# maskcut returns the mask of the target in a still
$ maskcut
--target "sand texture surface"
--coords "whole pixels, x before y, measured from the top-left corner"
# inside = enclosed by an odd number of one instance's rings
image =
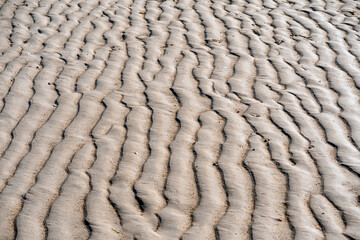
[[[360,1],[352,0],[58,0],[0,0],[0,240],[20,239],[25,240],[133,239],[144,240],[262,239],[267,240],[360,239]]]

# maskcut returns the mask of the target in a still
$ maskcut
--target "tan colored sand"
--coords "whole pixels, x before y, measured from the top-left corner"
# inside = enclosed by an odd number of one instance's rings
[[[19,239],[29,240],[48,239],[150,239],[265,239],[360,239],[360,21],[360,2],[351,0],[262,0],[12,0],[0,0],[0,148],[0,240]]]

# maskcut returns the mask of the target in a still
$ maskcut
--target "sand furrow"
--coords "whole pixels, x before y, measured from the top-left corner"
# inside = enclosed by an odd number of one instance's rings
[[[281,104],[284,92],[283,90],[294,84],[298,83],[291,80],[297,80],[296,77],[292,77],[293,72],[279,56],[279,47],[284,42],[288,44],[292,41],[287,37],[288,35],[286,22],[279,13],[281,8],[268,12],[272,19],[267,28],[273,30],[265,34],[264,41],[269,47],[268,58],[273,68],[277,73],[277,82],[269,84],[270,89],[278,93],[280,97],[275,101],[280,103],[280,105],[275,105],[275,108],[271,109],[270,119],[275,126],[280,129],[285,136],[289,139],[288,144],[289,159],[297,166],[285,171],[289,178],[289,189],[288,198],[286,203],[289,219],[295,230],[295,238],[299,239],[308,238],[319,239],[323,237],[306,203],[309,201],[309,197],[315,193],[319,193],[319,178],[316,167],[307,152],[309,144],[307,139],[298,133],[298,129],[297,125],[292,123],[293,119],[289,116],[287,112],[283,112],[283,107]],[[296,179],[302,178],[305,174],[308,181],[299,183]],[[260,21],[260,24],[268,23]],[[261,29],[266,29],[263,25]]]
[[[351,0],[301,0],[297,1],[265,0],[59,0],[0,0],[0,239],[275,239],[360,239],[360,164],[359,91],[360,87],[359,2]]]
[[[0,152],[3,154],[11,140],[11,133],[18,123],[20,119],[22,119],[28,110],[30,106],[30,100],[35,93],[34,86],[34,78],[38,75],[39,71],[40,58],[33,58],[34,62],[25,65],[16,76],[16,77],[10,81],[14,82],[9,90],[7,94],[3,99],[4,103],[3,107],[0,113],[1,130],[3,136],[1,140],[0,147]],[[15,104],[19,101],[28,104]],[[21,79],[23,82],[18,81]]]
[[[188,45],[196,47],[195,53],[197,54],[199,65],[194,72],[194,76],[198,82],[198,87],[201,94],[206,96],[211,102],[211,108],[215,110],[215,114],[225,123],[226,119],[215,109],[219,104],[216,97],[218,95],[224,95],[228,92],[229,88],[226,81],[233,74],[234,56],[230,57],[226,56],[228,52],[224,46],[224,36],[222,22],[212,16],[211,2],[203,3],[196,2],[192,7],[200,19],[201,26],[204,30],[204,34],[203,41],[201,41],[190,38],[195,29],[198,31],[199,27],[195,25],[191,26],[185,22],[185,27],[188,31]],[[215,159],[203,161],[201,152],[200,157],[195,148],[196,157],[193,166],[195,173],[195,179],[200,198],[197,206],[192,214],[192,226],[184,235],[184,237],[193,239],[199,237],[199,232],[203,230],[206,231],[207,236],[219,237],[219,230],[215,226],[227,210],[229,204],[228,195],[226,191],[226,184],[223,170],[219,166],[216,162],[220,159],[224,141],[223,143],[223,139],[220,143],[219,152]],[[209,198],[208,194],[212,192],[206,187],[207,180],[202,175],[210,169],[200,169],[199,175],[197,173],[196,162],[199,156],[199,161],[204,162],[205,166],[212,163],[216,170],[213,174],[217,175],[222,186],[216,190],[226,194],[221,196],[216,197],[219,199]],[[213,201],[219,201],[219,207],[215,210],[218,216],[215,218],[210,216],[203,219],[199,218],[198,212]],[[210,54],[202,50],[204,45],[209,50]],[[225,137],[227,137],[222,126],[221,134]],[[211,226],[215,227],[215,231],[213,232],[208,228]],[[207,56],[212,56],[211,61]],[[208,112],[213,114],[214,112]]]
[[[339,95],[338,103],[343,111],[341,114],[349,125],[350,136],[356,144],[357,149],[359,145],[359,140],[352,137],[352,135],[357,136],[358,128],[358,114],[355,110],[357,106],[352,104],[358,103],[358,79],[360,75],[359,66],[354,57],[349,53],[348,48],[341,37],[337,37],[342,33],[339,30],[330,24],[325,24],[325,20],[319,17],[315,17],[321,27],[326,31],[329,42],[329,47],[331,50],[326,49],[314,44],[317,47],[320,58],[316,66],[323,68],[327,74],[327,78],[330,84],[330,88],[333,88]],[[333,64],[328,63],[330,56]],[[343,79],[345,81],[339,81],[339,79]],[[331,55],[331,51],[335,53]]]
[[[96,149],[95,160],[89,170],[87,171],[90,178],[90,191],[86,198],[86,204],[85,208],[86,212],[86,221],[89,225],[89,230],[91,230],[89,239],[97,239],[105,236],[109,239],[118,239],[125,236],[120,225],[120,220],[117,212],[111,201],[109,200],[110,192],[109,190],[112,178],[115,174],[119,159],[121,150],[121,143],[123,143],[125,139],[124,116],[126,116],[128,110],[124,105],[118,105],[121,95],[117,93],[109,96],[107,101],[109,105],[102,117],[92,132],[93,139]],[[99,221],[99,219],[103,219],[106,218],[106,221],[103,220]],[[100,201],[104,204],[99,204]]]
[[[114,92],[104,99],[104,104],[109,105],[108,111],[106,110],[96,126],[91,132],[92,139],[95,140],[96,154],[96,158],[88,172],[85,168],[84,170],[90,178],[90,192],[83,197],[87,200],[84,209],[85,217],[84,221],[90,231],[91,237],[96,239],[100,236],[107,236],[107,238],[115,238],[119,237],[118,233],[121,229],[118,216],[112,205],[111,200],[109,203],[109,192],[103,190],[109,188],[111,179],[115,173],[116,168],[120,152],[120,143],[124,141],[125,128],[123,127],[123,123],[114,123],[112,119],[120,117],[119,121],[124,121],[126,111],[118,108],[120,93]],[[103,51],[110,48],[111,52],[109,59],[105,63],[106,69],[101,70],[101,76],[97,79],[89,78],[82,78],[86,81],[76,83],[75,89],[86,93],[88,89],[96,87],[95,90],[100,91],[106,90],[110,86],[114,85],[113,91],[118,88],[120,84],[119,80],[123,64],[119,64],[119,58],[125,61],[125,58],[122,57],[123,50],[120,42],[110,37],[112,33],[116,33],[123,28],[122,24],[118,25],[120,19],[116,19],[112,12],[105,10],[107,15],[114,19],[114,24],[111,30],[104,33],[106,37],[107,43]],[[112,142],[119,148],[112,148],[114,157],[108,158],[106,153],[110,150],[107,146]],[[106,222],[99,222],[98,220],[110,215],[113,217]],[[95,207],[100,200],[103,204],[99,207]],[[116,112],[123,113],[117,116]],[[115,141],[111,140],[115,137]],[[92,79],[94,80],[89,82]]]
[[[173,142],[170,144],[171,154],[169,161],[169,171],[164,192],[168,201],[167,206],[160,211],[159,215],[161,222],[157,231],[162,238],[180,238],[185,231],[190,228],[192,219],[191,214],[197,203],[198,197],[197,188],[193,171],[193,165],[195,156],[194,145],[200,125],[197,120],[202,111],[206,111],[209,107],[209,102],[207,98],[201,97],[197,88],[197,81],[193,78],[192,71],[196,67],[197,63],[195,54],[189,51],[184,51],[182,60],[179,62],[178,69],[181,73],[175,77],[172,88],[178,99],[181,106],[176,114],[180,127]]]
[[[302,162],[303,154],[306,154],[307,144],[303,141],[303,153],[299,153],[297,147],[300,141],[295,141],[293,145],[294,132],[289,125],[283,125],[287,122],[283,121],[288,117],[281,112],[281,106],[274,105],[274,102],[266,104],[270,107],[270,119],[274,125],[282,131],[289,139],[290,144],[288,151],[290,154],[287,158],[297,165],[297,167],[284,167],[282,163],[284,161],[279,162],[281,167],[287,174],[289,183],[288,184],[289,188],[288,191],[286,204],[288,208],[287,213],[289,215],[289,219],[294,228],[296,234],[296,238],[302,238],[305,236],[315,238],[321,237],[321,233],[318,232],[316,223],[312,217],[310,212],[306,204],[307,200],[314,190],[316,191],[315,185],[316,181],[316,170],[309,157],[305,165]],[[278,46],[274,44],[281,44],[281,42],[277,35],[274,40],[268,37],[274,35],[270,32],[263,34],[267,37],[262,38],[270,48],[268,55],[269,60],[278,72],[278,76],[270,77],[270,79],[279,79],[281,83],[288,83],[291,78],[287,78],[286,65],[282,64],[276,56],[278,56],[273,48]],[[295,179],[301,178],[306,173],[312,180],[300,187],[298,183]],[[266,84],[271,90],[282,89],[276,82],[269,82]],[[273,137],[269,134],[264,141],[268,141],[271,145]],[[260,25],[266,23],[260,18],[255,18],[255,21],[259,23]],[[266,29],[271,29],[271,27],[262,26],[261,28],[264,32]],[[281,29],[276,29],[276,34],[281,33]],[[265,74],[264,80],[269,78],[269,74]],[[311,190],[307,190],[309,184],[313,186]],[[262,98],[262,102],[266,103],[268,100]],[[275,161],[279,161],[278,157],[274,157]],[[261,132],[263,131],[257,127],[257,131]],[[280,22],[275,22],[277,27]],[[270,16],[274,16],[273,12],[271,12]],[[277,98],[272,98],[277,102]],[[262,91],[266,92],[265,87]],[[280,156],[285,154],[283,152]],[[257,88],[255,88],[255,94]],[[272,132],[276,132],[274,129]]]
[[[356,199],[356,194],[351,189],[356,189],[358,184],[353,175],[344,169],[338,166],[334,157],[335,149],[326,144],[324,140],[323,134],[320,128],[315,131],[309,131],[310,123],[316,124],[316,120],[308,116],[306,111],[294,110],[297,108],[301,108],[300,103],[300,99],[298,98],[299,103],[297,103],[294,95],[289,95],[287,96],[293,98],[291,102],[288,102],[285,106],[286,110],[295,118],[300,128],[301,133],[308,139],[311,145],[309,147],[309,153],[314,160],[319,173],[322,178],[322,188],[325,195],[335,207],[337,211],[341,212],[343,222],[347,218],[352,218],[352,221],[346,220],[346,222],[350,222],[354,221],[353,217],[357,215],[346,214],[346,212],[357,211],[353,200],[350,199]],[[346,182],[351,183],[348,181],[355,181],[343,190],[338,187]],[[339,201],[341,198],[347,203]],[[332,173],[328,172],[331,168]],[[324,146],[327,151],[323,150]],[[340,197],[342,196],[347,196],[344,198]],[[349,180],[350,178],[354,180]],[[299,106],[295,106],[299,104]]]
[[[11,45],[11,41],[10,37],[14,27],[11,20],[15,17],[16,11],[20,5],[22,5],[23,1],[19,0],[14,0],[12,1],[6,1],[6,3],[2,4],[2,5],[0,9],[1,23],[2,32],[1,30],[1,41],[3,44],[0,49],[1,53],[3,53],[5,49],[9,48]]]
[[[286,183],[286,179],[283,175],[277,168],[275,163],[271,161],[269,153],[262,137],[252,134],[249,140],[249,151],[244,161],[244,162],[253,174],[255,186],[254,193],[254,210],[252,214],[251,238],[256,239],[287,239],[291,238],[291,233],[284,214],[285,207],[284,203],[285,199]]]
[[[113,158],[104,158],[100,153],[104,151],[102,146],[107,145],[111,138],[109,139],[105,138],[105,135],[109,134],[112,136],[120,131],[119,129],[120,128],[112,125],[118,125],[122,126],[124,124],[116,123],[116,117],[124,116],[121,106],[118,105],[120,96],[118,93],[112,92],[104,98],[102,104],[109,106],[101,115],[98,122],[93,130],[91,130],[91,139],[95,142],[100,162],[105,162],[102,166],[108,166],[107,175],[102,173],[100,178],[97,174],[93,173],[95,170],[91,169],[90,177],[92,182],[96,179],[99,181],[109,182],[114,173],[111,169],[117,164],[116,159],[118,158],[116,152],[121,151],[118,149],[114,149]],[[107,69],[103,71],[101,76],[96,80],[98,83],[95,91],[103,92],[109,92],[115,89],[109,89],[110,86],[116,86],[115,82],[117,82],[121,68],[121,64],[119,67],[118,61],[115,65],[114,56],[117,60],[118,54],[111,53],[111,55],[107,61]],[[103,231],[98,232],[97,229],[93,229],[92,234],[97,234],[101,235]],[[94,192],[89,192],[92,196],[98,194],[96,189],[90,189]],[[108,202],[107,204],[107,209],[103,211],[111,211],[112,207]],[[107,202],[107,195],[102,196],[102,201]],[[113,233],[109,226],[105,231]],[[112,224],[116,225],[117,217],[115,217]],[[114,143],[122,141],[116,138]],[[108,72],[113,73],[112,77],[109,76]],[[92,219],[97,217],[95,213],[95,216],[91,216]],[[91,215],[92,211],[88,211],[89,215]],[[89,220],[90,225],[94,223]],[[85,92],[84,97],[88,94]],[[108,81],[112,79],[112,83]],[[91,186],[95,186],[93,182]],[[97,200],[101,200],[100,196]],[[96,144],[98,140],[100,143]],[[94,126],[91,123],[90,126]],[[105,148],[107,152],[109,150]],[[80,103],[80,108],[82,107]],[[104,137],[104,140],[101,138]],[[118,72],[118,74],[114,73]]]
[[[59,73],[56,68],[57,66],[62,65],[62,61],[58,60],[53,57],[43,58],[41,63],[44,67],[36,76],[33,81],[34,81],[33,89],[35,93],[29,101],[29,108],[21,120],[19,120],[16,126],[10,134],[12,138],[2,156],[0,161],[4,162],[8,159],[12,159],[12,161],[2,165],[1,180],[2,180],[1,189],[3,189],[6,180],[7,180],[14,174],[16,166],[31,148],[31,143],[35,136],[37,130],[43,125],[44,125],[54,111],[58,97],[56,90],[53,84]],[[50,60],[52,63],[57,62],[53,67],[49,65]],[[18,97],[16,101],[19,101]]]
[[[42,85],[48,83],[46,84],[50,85],[54,83],[56,77],[57,77],[61,80],[68,80],[66,79],[62,79],[63,74],[65,78],[72,78],[73,78],[80,74],[75,71],[77,70],[73,67],[78,67],[78,64],[73,65],[71,64],[66,66],[61,72],[59,76],[57,76],[59,73],[59,67],[60,63],[54,66],[49,66],[48,61],[58,61],[59,55],[55,54],[46,54],[49,56],[44,57],[38,66],[33,66],[39,69],[42,67],[40,71],[34,80],[35,85],[40,83],[36,82],[40,82]],[[47,97],[51,99],[45,101],[50,103],[55,101],[52,100],[52,96],[41,92],[39,97],[38,94],[39,90],[34,87],[35,94],[29,103],[34,105],[28,109],[28,113],[36,112],[35,115],[44,115],[37,112],[38,107],[36,101],[38,98],[43,99]],[[32,133],[30,131],[29,135],[33,135],[36,128],[41,124],[33,124],[35,128]],[[27,141],[21,141],[25,146],[30,143]],[[35,117],[31,115],[27,115],[31,120]],[[61,86],[58,82],[59,87],[58,87],[61,91]],[[57,85],[55,83],[55,90],[58,91],[56,88]],[[44,81],[46,75],[47,81]],[[50,51],[48,47],[46,51]],[[16,146],[11,146],[12,147],[18,148]],[[46,109],[39,109],[43,111]],[[56,107],[57,104],[53,105]],[[50,88],[51,86],[47,87]],[[65,87],[68,88],[68,86]],[[27,56],[29,55],[24,55]],[[34,109],[35,106],[35,111]],[[48,114],[50,113],[45,113]]]
[[[326,107],[322,108],[321,107],[321,111],[326,111],[330,107],[327,101],[326,104],[328,105],[323,104],[325,103],[325,101],[322,100],[321,92],[319,92],[320,88],[311,87],[314,85],[312,83],[311,86],[309,81],[308,83],[310,84],[308,85],[314,94],[314,97],[317,98],[317,102],[322,104]],[[324,117],[322,118],[318,116],[321,114],[317,114],[309,113],[309,112],[307,113],[314,116],[318,119],[320,125],[320,129],[322,128],[322,124],[328,122],[328,120],[324,120],[329,118],[329,116]],[[333,130],[325,130],[325,134],[326,133],[330,132],[334,130],[334,128],[330,128]],[[305,56],[307,57],[303,59],[309,59],[309,58],[301,52],[301,56]],[[323,82],[325,77],[318,79],[320,80],[321,79]],[[305,96],[301,96],[301,99],[305,99]],[[303,64],[301,58],[299,62]],[[304,49],[309,49],[309,47],[305,48],[301,48]],[[300,91],[296,91],[296,94],[300,93],[298,92]],[[351,143],[347,145],[351,147]],[[310,79],[314,77],[314,74],[311,78],[307,78]],[[306,97],[306,101],[307,100],[310,98]],[[293,66],[296,68],[295,65],[290,64]],[[337,136],[338,139],[339,135],[339,133]],[[294,71],[298,73],[296,70]],[[320,76],[322,75],[318,75],[316,76]],[[336,102],[334,105],[336,106]],[[302,76],[301,73],[300,76]],[[327,95],[330,96],[330,94]],[[322,105],[319,106],[322,107]],[[290,60],[285,60],[288,61]],[[310,108],[313,109],[315,108]],[[345,130],[346,132],[346,127]]]
[[[66,127],[71,121],[76,114],[77,111],[76,104],[78,97],[74,96],[65,95],[58,100],[59,105],[58,107],[51,117],[37,132],[29,151],[19,164],[13,177],[8,182],[6,186],[1,193],[0,198],[7,203],[2,205],[1,212],[5,219],[1,223],[1,232],[4,237],[10,237],[14,232],[12,228],[8,224],[12,225],[12,219],[15,217],[12,211],[19,211],[23,197],[29,187],[34,183],[36,174],[41,168],[48,158],[50,154],[54,152],[54,146],[61,141],[63,132]],[[6,199],[13,199],[10,204]],[[49,126],[57,126],[55,127],[51,127]]]
[[[146,50],[144,57],[146,60],[143,65],[143,69],[139,73],[140,77],[144,82],[148,82],[153,80],[156,73],[158,73],[162,68],[159,62],[160,57],[164,55],[165,50],[168,46],[167,41],[169,37],[169,31],[168,27],[174,17],[175,12],[174,3],[172,3],[169,5],[165,2],[160,4],[158,1],[148,1],[145,7],[146,11],[140,13],[145,15],[144,16],[147,22],[147,27],[150,34],[149,38],[144,42],[146,42],[145,46]]]
[[[199,202],[192,214],[193,221],[191,228],[181,237],[184,239],[215,238],[215,234],[214,227],[226,210],[226,195],[222,185],[222,178],[216,166],[221,151],[223,139],[222,130],[224,123],[223,119],[211,110],[200,115],[199,119],[201,126],[198,132],[197,141],[194,146],[194,151],[196,152],[196,156],[194,162],[195,179],[199,193]]]
[[[225,101],[219,98],[219,104],[216,108],[227,119],[227,124],[224,129],[227,137],[224,147],[224,154],[219,160],[219,165],[224,173],[227,195],[228,193],[228,209],[224,216],[217,225],[220,239],[224,238],[226,239],[231,238],[248,239],[250,234],[251,214],[254,205],[253,190],[253,179],[248,169],[244,164],[244,160],[249,150],[248,139],[252,130],[244,118],[240,117],[247,108],[247,104],[252,96],[251,82],[253,81],[255,74],[254,59],[249,55],[248,48],[248,38],[240,33],[240,27],[241,24],[239,20],[231,17],[236,11],[240,11],[239,7],[244,7],[238,2],[228,5],[224,5],[224,9],[217,9],[220,18],[228,29],[226,32],[226,39],[230,53],[238,57],[234,66],[234,74],[228,79],[227,83],[230,88],[230,93],[226,96],[229,100]],[[233,111],[225,111],[230,105]],[[244,101],[245,104],[239,103]]]
[[[6,63],[12,60],[17,56],[16,52],[20,49],[22,49],[27,42],[31,35],[30,28],[34,23],[31,17],[29,14],[36,8],[37,4],[32,2],[30,5],[26,3],[27,4],[22,5],[17,8],[11,21],[12,29],[7,31],[12,32],[8,36],[4,34],[6,28],[2,23],[2,31],[1,38],[3,38],[3,42],[2,46],[4,50],[1,50],[3,56],[1,59],[1,72],[5,69]],[[6,41],[10,41],[9,45],[5,44]],[[5,10],[0,10],[1,12]],[[1,22],[4,23],[4,21]]]
[[[278,218],[282,224],[276,224],[291,236],[296,231],[290,219],[291,215],[286,207],[286,203],[292,195],[299,195],[299,190],[291,186],[290,179],[293,179],[296,172],[292,167],[293,163],[289,155],[289,140],[284,136],[282,132],[272,126],[268,120],[274,121],[274,116],[279,115],[275,113],[280,109],[275,105],[279,97],[271,91],[269,86],[273,85],[277,86],[277,75],[270,63],[266,60],[271,50],[265,43],[272,33],[268,31],[272,28],[264,25],[268,20],[255,12],[256,5],[250,4],[245,9],[245,18],[249,23],[254,22],[249,28],[260,26],[262,31],[266,31],[263,38],[258,36],[259,32],[256,28],[252,31],[249,30],[243,33],[249,38],[249,45],[250,53],[254,59],[254,64],[256,68],[256,75],[252,89],[256,102],[250,102],[249,108],[245,113],[246,119],[258,135],[262,137],[262,141],[266,143],[271,159],[282,173],[274,178],[281,182],[282,188],[278,189],[281,194],[276,201],[282,209],[278,207],[278,214],[284,214]],[[252,231],[253,236],[257,236],[258,232],[255,228],[257,224],[254,217]],[[257,210],[257,203],[255,199],[255,213]],[[296,204],[296,200],[290,202]],[[255,174],[255,183],[257,178]],[[253,169],[247,165],[251,170]],[[257,194],[255,188],[255,195]],[[250,20],[247,16],[251,17]]]
[[[155,239],[156,237],[150,224],[142,215],[141,212],[142,203],[137,196],[133,186],[135,182],[140,175],[141,168],[146,159],[148,154],[147,141],[147,130],[150,125],[150,121],[143,116],[150,118],[150,113],[149,109],[143,106],[133,106],[127,116],[125,124],[126,128],[126,136],[125,141],[122,147],[120,161],[117,172],[111,180],[112,184],[110,187],[110,199],[113,205],[115,206],[121,217],[121,222],[122,226],[127,233],[126,236],[129,238],[137,237],[141,236],[145,238],[151,238]],[[140,118],[143,121],[139,122]],[[143,229],[140,232],[139,229]]]
[[[61,142],[59,146],[57,146],[58,148],[54,148],[53,152],[54,151],[56,152],[58,151],[62,151],[57,149],[61,149],[61,146],[67,146],[68,142],[67,144],[68,141],[72,142],[73,140],[70,136],[69,140],[66,140],[66,139],[62,142]],[[69,79],[70,78],[67,78],[63,79],[59,79],[60,83],[58,83],[58,88],[61,89],[65,82],[69,82],[70,81],[65,81]],[[51,157],[47,163],[48,164],[50,164],[49,166],[51,167],[48,168],[55,169],[55,167],[51,166],[51,159]],[[45,173],[44,181],[48,181],[46,180],[46,176],[53,177],[53,175],[46,175]],[[85,97],[81,99],[84,101],[86,101],[86,99],[87,95],[85,93]],[[58,164],[57,158],[60,156],[56,156],[53,161],[56,161]],[[27,211],[26,208],[27,205],[25,203],[24,207],[24,211]],[[38,234],[43,235],[43,234],[41,230],[39,230],[38,233]],[[27,204],[30,205],[29,208],[33,209],[33,207],[31,204]],[[45,217],[44,212],[42,212],[43,219]],[[76,121],[74,121],[71,123],[76,125]],[[21,213],[20,216],[19,221],[22,221],[21,217]],[[39,187],[39,191],[42,189],[40,185]],[[103,88],[99,90],[107,90]],[[20,230],[18,234],[22,234]],[[82,136],[81,132],[77,131],[78,134],[79,132]],[[74,145],[72,145],[76,148],[76,144]],[[46,166],[48,165],[45,165],[45,169],[47,169]],[[67,89],[70,86],[66,86]],[[35,185],[35,189],[36,189],[37,185]],[[38,226],[39,229],[41,229],[42,228]],[[26,230],[25,228],[25,233],[23,234],[26,234]],[[60,180],[60,184],[62,181],[63,180]],[[107,79],[105,80],[108,82],[109,82]],[[36,192],[38,190],[33,190]],[[78,113],[81,114],[81,111]],[[65,159],[61,158],[61,159],[65,160],[66,158]],[[99,54],[100,56],[101,58],[101,54]],[[59,108],[62,106],[58,106]],[[28,224],[24,224],[25,226]],[[65,135],[67,132],[66,130]],[[51,201],[50,203],[47,204],[51,204]],[[72,151],[69,149],[68,149],[68,150]],[[62,92],[61,90],[59,91]],[[45,171],[47,170],[42,170]],[[46,215],[46,210],[45,213]],[[68,128],[67,130],[69,130]],[[79,130],[78,128],[77,130]],[[75,148],[75,152],[76,150]],[[53,192],[52,194],[54,194]],[[106,52],[105,53],[106,55]],[[61,81],[62,80],[64,81]],[[80,105],[81,107],[81,104]],[[90,126],[91,128],[91,125]],[[71,130],[71,127],[70,128]]]
[[[171,20],[177,17],[179,11],[172,6],[163,6],[164,10],[159,16],[160,21],[153,23],[150,21],[149,27],[151,34],[145,46],[147,50],[145,54],[146,61],[144,63],[142,71],[139,74],[146,87],[147,105],[151,108],[152,114],[151,118],[152,122],[148,133],[149,141],[149,156],[142,168],[142,173],[139,179],[134,186],[137,192],[138,196],[144,204],[143,209],[145,216],[154,228],[158,228],[160,221],[156,215],[167,204],[167,200],[164,194],[164,187],[168,172],[168,168],[170,153],[170,144],[173,140],[178,130],[178,124],[175,118],[176,111],[179,107],[179,103],[172,92],[173,83],[178,76],[176,67],[181,57],[181,51],[184,47],[185,40],[183,34],[183,30],[180,23]],[[165,48],[163,54],[155,59],[156,55],[151,52],[157,49],[151,41],[158,44],[163,43],[160,48]],[[147,55],[152,57],[149,61],[158,63],[161,67],[157,73],[152,73],[156,68],[150,69]],[[165,25],[163,33],[167,34],[166,38],[161,36],[156,30],[152,30],[153,26]]]
[[[59,194],[58,191],[47,191],[46,188],[59,189],[67,174],[65,170],[66,167],[72,159],[74,154],[83,146],[85,141],[90,141],[89,137],[91,129],[96,123],[98,118],[102,116],[103,107],[96,105],[97,101],[101,100],[101,95],[94,94],[84,94],[84,95],[79,104],[80,110],[70,125],[65,132],[65,137],[55,148],[44,166],[40,171],[36,179],[36,182],[28,192],[29,195],[24,203],[21,212],[17,218],[19,238],[21,238],[20,234],[29,235],[28,229],[23,229],[19,227],[22,226],[32,225],[31,231],[35,234],[43,234],[41,229],[48,210],[54,199]],[[84,114],[88,113],[90,109],[97,110],[92,118],[84,118]],[[37,226],[32,218],[28,219],[28,215],[35,217],[40,221]],[[52,178],[51,185],[47,184],[48,180]],[[25,221],[31,221],[27,225]],[[35,228],[39,229],[38,231],[34,231]],[[40,235],[35,235],[36,236],[40,237]]]
[[[344,224],[342,220],[341,215],[332,205],[327,199],[320,195],[313,195],[310,200],[310,206],[314,215],[318,220],[324,232],[326,239],[349,239],[342,234],[344,229]],[[324,217],[325,211],[328,213],[328,217]]]
[[[349,111],[348,107],[342,108],[347,97],[348,98],[357,98],[349,91],[344,91],[344,84],[338,85],[338,80],[335,81],[332,76],[327,79],[326,77],[320,78],[316,75],[309,75],[306,71],[306,69],[313,68],[314,63],[322,67],[321,61],[325,60],[324,57],[325,53],[328,60],[329,56],[326,52],[326,46],[318,46],[319,58],[308,50],[312,48],[307,43],[301,42],[296,45],[296,50],[305,58],[299,60],[299,64],[292,61],[291,59],[287,60],[294,68],[296,73],[305,79],[305,83],[311,91],[320,106],[320,112],[313,115],[317,118],[326,135],[328,142],[336,146],[339,159],[343,164],[358,174],[358,166],[355,162],[356,156],[358,155],[357,144],[353,145],[349,134],[348,124],[355,124],[351,117],[347,119],[343,117]],[[329,96],[333,95],[331,103],[323,97],[325,94]],[[329,89],[322,86],[329,84]],[[335,99],[337,94],[339,94],[339,100]],[[332,121],[328,121],[329,117],[333,119]],[[347,145],[343,144],[345,142],[349,143]],[[346,150],[348,154],[343,154]],[[333,74],[340,73],[337,71]],[[326,66],[325,70],[329,69]],[[345,114],[342,113],[344,109]]]
[[[47,102],[54,102],[53,96],[41,90],[45,90],[49,89],[55,80],[56,77],[60,77],[58,75],[60,71],[59,67],[61,66],[61,62],[54,65],[48,63],[51,61],[56,61],[59,56],[58,54],[46,54],[49,56],[41,57],[42,59],[39,66],[36,66],[37,69],[41,69],[34,80],[34,84],[35,84],[34,88],[35,94],[29,102],[31,104],[28,112],[32,114],[26,116],[27,119],[24,119],[25,123],[21,126],[24,126],[24,124],[29,125],[28,121],[25,121],[29,118],[33,121],[34,115],[40,116],[45,114],[49,115],[49,112],[41,113],[37,112],[39,102],[41,98],[44,102],[44,98],[48,98]],[[29,126],[34,127],[32,131],[30,131],[29,136],[34,135],[34,132],[40,124],[33,124]],[[43,88],[35,87],[38,85],[42,86],[47,83],[50,86]],[[29,144],[28,140],[19,142],[25,145],[25,146]],[[47,109],[43,107],[39,110],[43,111]],[[10,146],[8,147],[17,148],[17,146]],[[24,56],[29,56],[28,54]],[[47,79],[44,81],[45,77]],[[50,107],[53,108],[53,106]]]
[[[252,130],[243,118],[239,117],[239,113],[243,111],[244,106],[232,101],[219,98],[219,100],[215,101],[217,106],[214,107],[219,114],[227,121],[223,131],[226,139],[222,146],[222,152],[218,161],[218,165],[223,178],[223,186],[226,192],[227,200],[227,208],[224,216],[218,223],[216,227],[220,239],[223,238],[238,238],[245,239],[249,229],[251,218],[251,211],[253,203],[252,186],[251,178],[247,170],[242,167],[243,160],[244,160],[249,147],[247,141],[248,138]],[[232,111],[223,111],[227,108],[234,110]]]
[[[151,124],[151,110],[147,105],[144,82],[139,78],[138,73],[141,71],[144,60],[143,56],[145,52],[143,39],[148,36],[144,17],[142,13],[144,9],[146,1],[134,1],[131,7],[130,20],[130,27],[125,30],[123,35],[126,45],[128,58],[125,63],[124,69],[121,76],[122,85],[119,91],[124,96],[122,101],[130,110],[126,118],[125,126],[126,128],[126,137],[122,147],[119,166],[116,173],[112,179],[112,184],[110,188],[110,199],[121,217],[121,222],[122,226],[127,233],[127,238],[136,238],[140,237],[148,239],[156,239],[157,237],[151,224],[142,214],[143,203],[141,199],[137,196],[137,192],[134,186],[135,182],[140,178],[142,168],[146,160],[149,156],[148,134]]]
[[[21,41],[8,49],[5,53],[6,54],[9,52],[12,57],[9,62],[23,62],[23,58],[27,62],[32,61],[29,58],[29,54],[34,54],[39,52],[44,46],[44,42],[50,37],[46,36],[49,34],[40,34],[43,32],[38,28],[44,27],[48,24],[59,19],[52,19],[46,15],[50,15],[53,7],[53,2],[45,3],[44,4],[42,0],[39,4],[41,6],[29,13],[32,18],[33,23],[28,29],[30,33],[28,35],[23,31],[18,32],[19,37],[24,37],[21,35],[29,36]],[[55,30],[59,25],[55,25],[53,28],[49,27],[50,33],[59,33]],[[11,68],[11,64],[10,66],[9,63],[4,66],[5,68],[1,74],[3,74],[6,69]],[[57,14],[61,13],[61,8],[60,10],[55,8],[54,13]],[[11,54],[15,52],[18,54],[13,55]],[[63,23],[65,20],[63,17]]]
[[[85,211],[83,202],[89,190],[89,178],[86,173],[86,171],[90,166],[94,160],[94,153],[95,149],[92,143],[87,143],[77,152],[66,170],[69,175],[60,189],[59,197],[54,201],[46,221],[47,235],[49,239],[58,239],[62,238],[67,239],[75,238],[82,239],[87,239],[90,234],[84,220]],[[61,211],[65,207],[68,211]]]

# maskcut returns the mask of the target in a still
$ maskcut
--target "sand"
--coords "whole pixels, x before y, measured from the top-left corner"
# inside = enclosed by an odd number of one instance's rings
[[[360,238],[360,2],[350,0],[106,0],[0,0],[0,240],[17,239],[35,240],[42,239],[139,239],[266,239],[325,239],[336,240]]]

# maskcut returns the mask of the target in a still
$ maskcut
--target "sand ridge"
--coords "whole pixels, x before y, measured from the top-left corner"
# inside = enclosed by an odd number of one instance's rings
[[[350,0],[286,1],[282,0],[72,0],[1,0],[0,5],[0,198],[0,239],[338,239],[360,239],[360,54],[359,35],[360,3]]]

